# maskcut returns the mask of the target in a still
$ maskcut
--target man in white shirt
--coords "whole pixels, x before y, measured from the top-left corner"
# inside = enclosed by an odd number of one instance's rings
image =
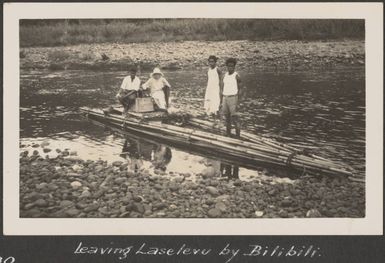
[[[237,111],[238,104],[242,91],[241,87],[242,83],[241,79],[239,75],[235,70],[236,63],[236,59],[232,58],[228,58],[226,62],[227,72],[224,74],[222,83],[221,92],[222,96],[221,103],[222,111],[222,115],[225,120],[226,128],[226,134],[231,137],[232,124],[236,125],[235,126],[236,136],[238,139],[240,136],[240,122]]]
[[[136,67],[132,67],[130,70],[130,75],[124,78],[118,93],[116,96],[123,106],[124,108],[124,112],[127,112],[131,106],[135,103],[135,100],[138,94],[137,94],[140,88],[141,83],[140,79],[136,75],[137,71]]]

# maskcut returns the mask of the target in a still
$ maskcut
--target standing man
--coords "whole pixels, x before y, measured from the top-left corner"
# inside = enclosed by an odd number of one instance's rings
[[[231,132],[232,124],[234,124],[236,131],[236,137],[239,138],[240,136],[240,122],[239,117],[237,113],[238,102],[241,96],[241,79],[239,75],[235,70],[236,63],[236,59],[230,58],[226,60],[227,71],[223,78],[223,84],[221,88],[222,98],[222,115],[225,121],[226,125],[226,134],[231,137]]]
[[[131,67],[130,70],[130,75],[124,78],[118,93],[116,96],[124,108],[124,113],[128,113],[127,112],[131,106],[135,103],[135,100],[138,95],[138,90],[139,92],[141,82],[138,76],[136,76],[137,71],[137,67]]]

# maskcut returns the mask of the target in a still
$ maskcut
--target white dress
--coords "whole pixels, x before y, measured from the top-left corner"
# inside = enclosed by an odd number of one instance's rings
[[[164,85],[165,86],[171,87],[167,80],[163,77],[157,80],[151,77],[147,82],[143,84],[143,88],[146,89],[150,88],[151,95],[153,98],[155,102],[160,109],[165,109],[167,108],[166,104],[165,95],[163,89]]]
[[[208,73],[208,81],[205,95],[204,104],[204,108],[207,114],[214,114],[218,112],[220,104],[220,83],[219,79],[220,77],[217,70],[217,66],[213,69],[209,68]]]

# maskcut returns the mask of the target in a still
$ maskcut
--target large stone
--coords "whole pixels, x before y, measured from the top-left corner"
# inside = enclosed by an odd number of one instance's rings
[[[78,215],[79,215],[80,211],[79,210],[75,208],[70,208],[72,209],[69,209],[65,211],[66,215],[71,216],[69,217],[74,217]]]
[[[172,191],[178,191],[180,187],[178,184],[172,183],[171,185],[170,183],[169,189]]]
[[[155,184],[154,187],[155,189],[159,191],[163,190],[163,186],[159,184]]]
[[[68,200],[64,200],[60,202],[60,207],[64,208],[66,207],[73,206],[74,204],[74,202]]]
[[[202,176],[205,177],[214,177],[217,173],[217,172],[213,167],[209,167],[205,169],[202,172]]]
[[[220,195],[219,194],[219,193],[218,189],[212,186],[208,186],[207,188],[206,186],[206,190],[209,191],[207,192],[214,196]]]
[[[119,167],[124,163],[121,161],[114,161],[112,164],[114,166]]]
[[[222,213],[221,212],[219,209],[215,208],[211,209],[208,211],[208,216],[211,218],[215,218],[220,217]]]
[[[221,212],[225,212],[227,209],[226,205],[222,202],[219,202],[215,204],[215,208],[220,210]]]
[[[132,197],[126,196],[122,198],[121,199],[122,203],[126,205],[130,203],[132,201]]]
[[[315,218],[322,217],[321,213],[316,209],[311,209],[307,211],[306,216],[306,217],[311,218]]]
[[[133,210],[141,214],[143,214],[145,211],[143,204],[139,203],[136,203],[136,201],[133,205]]]
[[[42,199],[39,199],[35,201],[35,205],[39,207],[44,207],[48,206],[48,202],[46,200]]]
[[[37,185],[36,186],[37,189],[41,190],[47,187],[48,185],[48,184],[44,182],[42,183],[41,183]]]
[[[31,209],[32,208],[37,204],[34,203],[26,203],[28,204],[24,205],[24,209],[27,210]]]
[[[280,216],[278,217],[287,218],[288,216],[288,212],[285,210],[280,210],[278,214]]]
[[[98,210],[99,206],[99,204],[95,203],[93,203],[91,204],[85,208],[84,207],[84,212],[89,212]]]
[[[284,207],[289,207],[292,203],[293,202],[289,199],[284,199],[283,201],[282,199],[281,205]]]
[[[155,210],[160,210],[167,207],[166,203],[160,202],[158,202],[154,204],[153,207]]]
[[[127,181],[127,178],[123,177],[118,177],[120,178],[117,178],[114,180],[115,184],[122,184]]]

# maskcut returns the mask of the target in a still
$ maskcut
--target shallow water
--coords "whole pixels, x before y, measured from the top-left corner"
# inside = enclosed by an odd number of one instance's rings
[[[78,156],[85,159],[101,159],[109,161],[121,160],[146,169],[160,168],[168,173],[200,173],[211,169],[210,173],[219,175],[225,166],[233,165],[227,161],[210,158],[131,135],[127,136],[86,121],[79,115],[78,108],[82,106],[95,107],[103,107],[116,103],[115,96],[125,72],[63,71],[22,71],[20,78],[20,134],[22,147],[31,150],[34,143],[49,142],[52,149],[61,148],[68,148],[72,151],[77,151]],[[365,169],[365,73],[363,68],[351,68],[330,71],[282,72],[240,72],[246,86],[246,95],[240,106],[244,129],[291,144],[311,149],[317,154],[334,160],[343,162],[353,167],[363,176]],[[205,72],[197,71],[164,72],[172,87],[172,104],[176,107],[184,109],[197,114],[202,111],[205,82]],[[246,169],[241,166],[234,176],[238,175],[241,179],[260,178],[277,173],[265,167],[255,170]],[[145,80],[149,74],[145,73],[141,75]]]

